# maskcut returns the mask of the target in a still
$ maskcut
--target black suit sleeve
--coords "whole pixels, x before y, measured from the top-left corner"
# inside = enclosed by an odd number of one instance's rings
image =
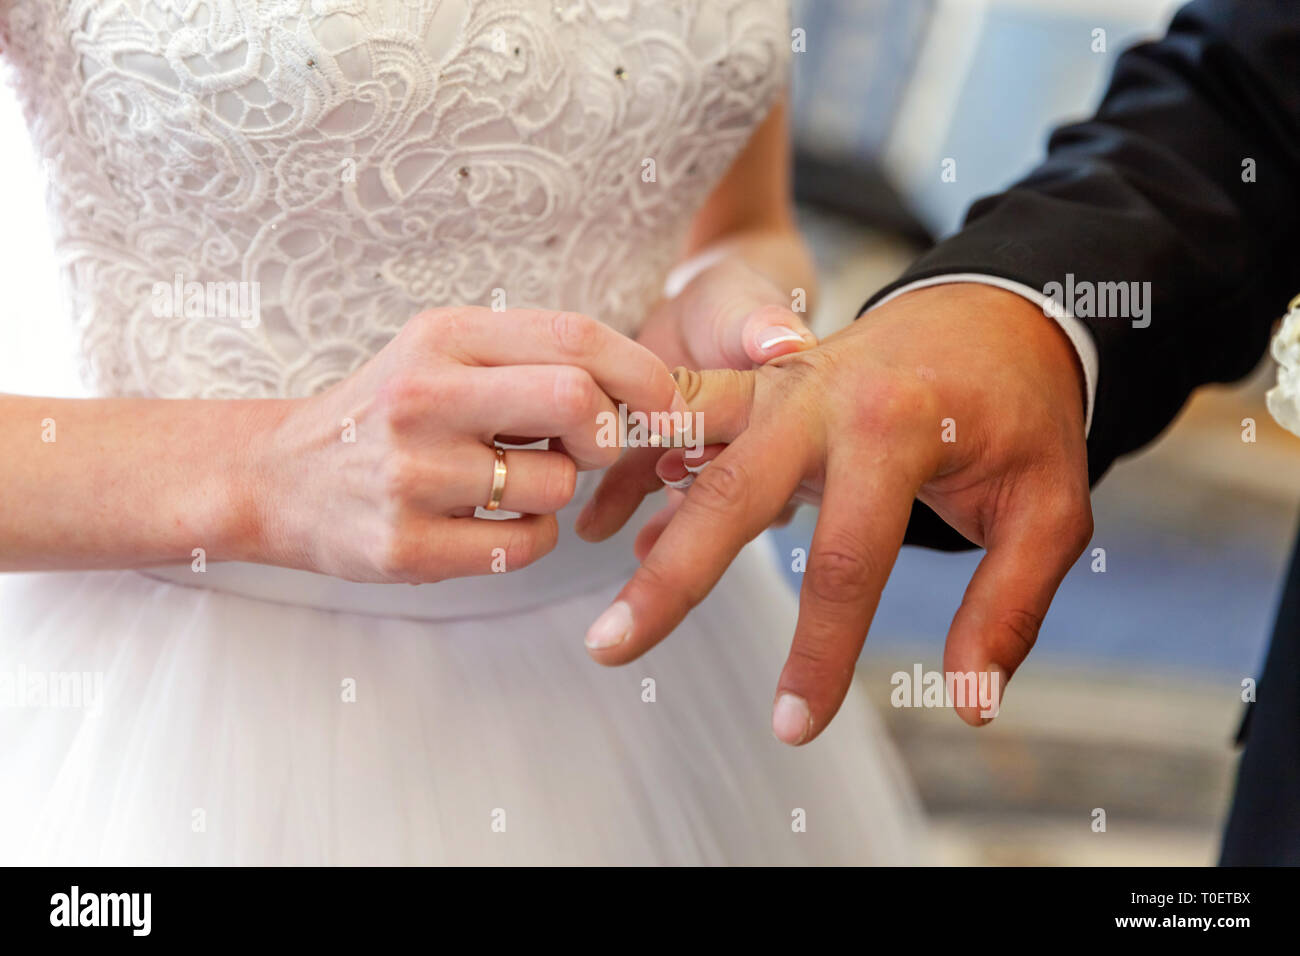
[[[880,291],[865,308],[904,284],[935,275],[976,272],[1009,278],[1040,290],[1073,274],[1077,282],[1151,282],[1150,326],[1138,329],[1124,318],[1081,318],[1097,343],[1100,369],[1088,448],[1090,477],[1095,483],[1117,457],[1145,445],[1172,421],[1192,390],[1203,383],[1234,380],[1251,371],[1266,349],[1270,327],[1300,286],[1300,0],[1197,0],[1180,9],[1164,39],[1133,48],[1121,55],[1104,101],[1093,118],[1054,132],[1046,161],[1012,189],[974,204],[961,231],[923,256],[895,283]],[[943,546],[930,521],[915,513],[909,541]]]

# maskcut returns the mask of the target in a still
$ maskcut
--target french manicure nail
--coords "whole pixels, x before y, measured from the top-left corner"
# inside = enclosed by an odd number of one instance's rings
[[[792,342],[804,342],[803,336],[789,328],[776,326],[765,329],[759,336],[759,346],[763,351],[767,351],[781,344]]]
[[[790,745],[798,745],[806,739],[810,730],[811,720],[808,704],[803,698],[787,692],[780,695],[774,707],[772,719],[773,732],[780,741]]]
[[[625,642],[630,636],[633,624],[631,605],[624,601],[616,601],[600,615],[588,630],[584,643],[589,649],[607,649]]]

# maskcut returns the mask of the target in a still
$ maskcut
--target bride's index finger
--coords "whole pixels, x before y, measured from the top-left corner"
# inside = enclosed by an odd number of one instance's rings
[[[572,365],[586,370],[612,400],[626,404],[628,411],[648,414],[668,411],[685,412],[686,406],[666,365],[647,348],[591,317],[573,312],[520,309],[498,312],[484,308],[435,309],[421,317],[439,350],[469,365],[496,366],[552,364]]]
[[[709,444],[726,444],[736,439],[747,427],[753,403],[755,380],[752,372],[732,370],[696,371],[678,367],[672,374],[682,395],[689,404],[692,417],[687,435],[692,448],[691,454]],[[600,541],[616,533],[635,512],[645,497],[663,487],[664,481],[655,473],[661,452],[657,449],[633,449],[624,454],[604,475],[596,492],[577,520],[576,530],[585,540]]]

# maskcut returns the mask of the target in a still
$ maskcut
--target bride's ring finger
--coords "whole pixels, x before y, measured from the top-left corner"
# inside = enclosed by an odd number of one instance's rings
[[[440,495],[451,508],[483,507],[495,511],[491,506],[495,500],[500,510],[530,514],[549,514],[560,510],[571,500],[576,484],[576,465],[566,454],[543,450],[505,450],[498,457],[497,450],[474,442],[457,451],[456,458],[460,464],[455,475]]]

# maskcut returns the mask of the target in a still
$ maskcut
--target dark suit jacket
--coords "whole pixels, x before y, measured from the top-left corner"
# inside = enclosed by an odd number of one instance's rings
[[[1123,318],[1082,318],[1097,344],[1100,366],[1088,449],[1090,477],[1095,483],[1117,457],[1145,445],[1171,422],[1193,389],[1205,383],[1235,380],[1250,371],[1265,353],[1271,328],[1300,289],[1300,0],[1196,0],[1179,11],[1165,39],[1128,50],[1119,60],[1106,97],[1093,118],[1055,131],[1046,161],[1012,189],[974,204],[960,233],[936,246],[867,305],[908,282],[935,275],[974,272],[1003,276],[1039,290],[1054,282],[1151,282],[1150,327],[1138,328]],[[1225,848],[1224,862],[1300,862],[1300,570],[1293,566],[1256,708]],[[908,541],[951,548],[961,542],[918,502]]]

